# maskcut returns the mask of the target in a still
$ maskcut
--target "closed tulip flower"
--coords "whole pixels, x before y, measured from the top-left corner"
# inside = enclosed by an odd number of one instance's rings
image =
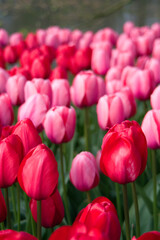
[[[23,40],[23,34],[19,32],[14,32],[16,33],[11,34],[9,40],[11,46],[15,46],[16,45]]]
[[[49,79],[51,82],[55,79],[68,79],[67,71],[64,67],[60,66],[58,66],[52,70],[49,76]]]
[[[47,95],[37,93],[29,97],[26,102],[21,105],[18,110],[18,121],[22,120],[26,118],[28,118],[32,121],[34,125],[37,129],[39,131],[41,131],[43,129],[42,124],[44,118],[46,114],[50,107],[50,103],[49,99]]]
[[[119,221],[116,210],[113,204],[110,200],[105,197],[99,197],[95,199],[83,209],[80,212],[76,218],[75,222],[73,223],[77,223],[77,222],[85,224],[85,225],[88,229],[89,230],[93,228],[99,229],[105,239],[119,240],[120,238],[121,233],[121,229]]]
[[[5,47],[4,52],[4,58],[6,62],[12,64],[16,62],[18,58],[15,47],[13,46],[7,45],[9,46]]]
[[[89,152],[82,152],[76,156],[73,160],[70,172],[70,179],[72,183],[78,190],[83,191],[88,191],[93,188],[97,186],[99,182],[99,176],[98,169],[96,163],[95,157]]]
[[[106,89],[106,92],[108,95],[113,94],[120,91],[121,90],[123,86],[121,81],[119,80],[114,80],[110,81],[107,81],[106,83],[106,87],[105,85]]]
[[[1,190],[0,191],[0,204],[1,208],[0,217],[0,223],[4,221],[6,218],[7,214],[7,210],[5,201]]]
[[[82,71],[76,75],[73,81],[73,83],[71,89],[71,97],[73,104],[80,108],[87,107],[91,106],[97,103],[98,95],[98,87],[97,76],[91,71]]]
[[[101,129],[106,130],[111,127],[115,124],[117,123],[121,123],[124,119],[124,110],[122,101],[120,97],[114,94],[110,95],[105,95],[99,99],[97,106],[97,113],[98,123]]]
[[[154,77],[154,81],[157,83],[155,84],[160,83],[160,61],[156,59],[152,58],[150,58],[149,60],[148,58],[148,62],[147,60],[145,64],[145,69],[149,69],[152,70]]]
[[[112,67],[108,70],[106,75],[105,78],[105,82],[112,80],[114,80],[118,79],[118,81],[121,77],[121,73],[122,71],[120,67],[116,66],[115,66],[113,67]]]
[[[64,79],[57,79],[57,80],[55,79],[52,83],[51,85],[52,89],[52,106],[68,106],[69,108],[70,104],[70,86],[68,80]]]
[[[9,75],[7,71],[2,68],[0,68],[0,93],[2,93],[6,92],[6,84],[9,77]]]
[[[21,161],[23,157],[23,147],[21,139],[16,135],[15,134],[11,134],[11,135],[7,137],[0,141],[0,149],[1,153],[0,162],[0,173],[1,171],[0,178],[0,188],[5,188],[11,186],[15,181],[16,183],[18,171]],[[5,161],[5,165],[4,163]]]
[[[28,79],[24,78],[26,77],[20,74],[19,74],[9,77],[6,85],[6,90],[11,100],[12,105],[21,105],[24,101],[24,87],[27,80]]]
[[[36,57],[32,64],[31,69],[31,74],[32,78],[44,78],[44,79],[48,78],[51,70],[51,68],[49,59],[43,56],[41,56],[37,58]]]
[[[58,176],[59,176],[57,168],[57,163],[53,153],[48,147],[43,144],[41,144],[36,147],[32,149],[31,150],[23,159],[19,168],[18,175],[18,181],[21,187],[26,193],[29,197],[34,199],[37,200],[43,200],[49,197],[55,190],[57,186],[58,182]]]
[[[152,232],[148,232],[143,234],[139,237],[138,238],[134,237],[133,236],[132,240],[159,240],[160,238],[160,232],[154,231],[150,231]]]
[[[41,223],[43,227],[48,228],[54,227],[56,225],[60,224],[64,216],[64,209],[62,199],[57,189],[50,197],[44,200],[42,200],[41,205],[41,215],[42,213]],[[30,203],[30,207],[32,215],[35,221],[37,222],[37,201],[33,199],[31,199]]]
[[[9,94],[4,93],[0,95],[0,110],[1,108],[0,115],[0,121],[3,127],[4,126],[10,125],[12,124],[14,119],[14,115],[12,106],[11,101],[8,95]]]
[[[102,146],[102,153],[101,157],[100,164],[101,171],[113,181],[122,184],[124,184],[135,181],[138,176],[142,174],[145,169],[147,161],[147,144],[145,136],[141,129],[140,125],[135,121],[129,121],[127,120],[119,124],[114,125],[108,132],[103,139]]]
[[[24,150],[24,156],[33,148],[42,143],[42,141],[38,133],[31,120],[29,119],[25,119],[20,121],[13,127],[12,128],[10,133],[11,133],[15,134],[19,136],[23,144]]]
[[[9,229],[5,230],[1,230],[0,233],[0,239],[3,240],[14,240],[12,239],[17,240],[38,240],[37,238],[28,233],[24,232],[19,232]]]
[[[31,96],[37,93],[42,94],[47,95],[50,101],[51,104],[52,102],[52,91],[51,84],[49,80],[45,80],[41,78],[37,78],[32,79],[32,81],[27,81],[25,85],[24,90],[25,100],[26,100]]]
[[[33,49],[37,47],[38,47],[38,45],[37,36],[33,33],[28,33],[27,37],[26,37],[25,41],[27,45],[28,50],[29,49]]]
[[[143,121],[142,122],[142,129],[146,137],[148,147],[152,149],[156,149],[160,147],[160,140],[159,131],[156,130],[159,129],[160,125],[160,110],[149,110],[144,117]]]
[[[3,47],[7,45],[9,40],[8,32],[4,29],[2,28],[0,28],[0,47]]]
[[[67,142],[71,140],[73,136],[75,131],[76,121],[76,113],[73,107],[69,108],[65,106],[60,106],[58,107],[54,107],[49,110],[46,115],[43,122],[44,129],[47,136],[53,143],[58,144],[65,142]]]
[[[160,93],[160,85],[158,85],[154,90],[151,95],[150,98],[150,102],[153,109],[160,109],[160,103],[159,99]]]
[[[102,78],[99,76],[97,76],[98,88],[98,96],[97,103],[99,99],[99,98],[106,94],[105,83],[103,79],[104,78]]]

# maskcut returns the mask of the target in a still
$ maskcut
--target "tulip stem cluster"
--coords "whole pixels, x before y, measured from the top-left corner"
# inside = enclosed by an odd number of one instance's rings
[[[140,235],[140,224],[139,209],[137,196],[135,182],[132,182],[131,185],[132,189],[132,193],[134,204],[135,210],[136,224],[136,234],[138,238]]]
[[[124,210],[125,221],[126,233],[126,239],[128,240],[132,239],[130,237],[130,228],[129,217],[128,202],[127,189],[127,185],[125,184],[122,185],[123,189],[123,194]]]
[[[157,206],[157,184],[156,169],[156,161],[155,154],[155,150],[150,151],[152,152],[152,167],[153,183],[153,209],[154,225],[154,230],[157,230],[158,228],[158,221]]]
[[[71,220],[69,210],[68,202],[67,198],[67,194],[65,182],[64,171],[63,156],[63,146],[64,145],[60,144],[60,157],[61,171],[62,183],[63,187],[64,201],[65,208],[66,212],[66,216],[67,218],[68,224],[71,224]]]

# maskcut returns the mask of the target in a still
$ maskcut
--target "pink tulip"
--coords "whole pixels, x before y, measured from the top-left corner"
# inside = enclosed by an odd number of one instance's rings
[[[41,221],[41,225],[46,228],[50,228],[60,224],[64,216],[64,209],[62,199],[57,189],[56,190],[50,197],[46,199],[41,201],[41,215],[42,213]],[[37,221],[37,201],[33,199],[31,199],[30,203],[30,207],[33,218],[35,221],[36,223]]]
[[[46,30],[42,29],[38,29],[36,32],[36,36],[38,44],[41,45],[45,44],[46,32]]]
[[[6,70],[5,70],[2,68],[0,68],[0,93],[2,93],[6,92],[6,84],[9,77],[9,75]]]
[[[98,87],[97,76],[91,71],[82,71],[76,75],[73,81],[71,89],[71,97],[73,104],[80,108],[92,106],[92,105],[96,104],[98,97]]]
[[[71,34],[70,39],[70,43],[71,43],[78,47],[79,42],[83,35],[83,33],[78,29],[76,29],[72,31]]]
[[[106,74],[105,79],[106,82],[111,80],[115,80],[118,79],[118,81],[121,77],[121,73],[122,71],[120,67],[116,66],[112,67],[111,67]]]
[[[100,168],[100,163],[101,153],[101,149],[97,152],[96,156],[95,160],[96,158],[96,162],[98,169],[99,173],[101,171]]]
[[[91,61],[91,67],[93,71],[97,74],[103,75],[106,74],[107,70],[109,69],[110,63],[110,58],[106,49],[104,48],[99,48],[97,47],[93,49]]]
[[[148,62],[147,60],[145,64],[145,69],[149,69],[152,70],[154,77],[155,83],[157,83],[155,84],[160,83],[160,61],[158,59],[150,58],[149,60],[148,58]]]
[[[112,94],[120,91],[123,86],[121,81],[119,80],[114,80],[110,81],[107,81],[106,84],[106,93],[108,94]]]
[[[123,40],[122,42],[120,41],[117,42],[117,49],[121,52],[130,52],[135,58],[136,54],[136,47],[134,43],[130,38],[125,38],[127,39],[121,39]]]
[[[88,31],[84,33],[82,37],[79,41],[78,48],[80,49],[84,49],[90,47],[91,41],[92,43],[93,37],[94,35],[92,31]]]
[[[65,44],[69,42],[71,35],[71,30],[67,28],[63,28],[65,29],[60,29],[58,33],[60,44]]]
[[[8,34],[6,30],[1,28],[0,31],[0,47],[3,47],[7,45],[9,40],[9,38]]]
[[[152,32],[153,31],[156,38],[160,38],[160,23],[157,22],[151,25]]]
[[[160,61],[160,39],[159,38],[155,40],[153,44],[152,53],[152,57],[153,57],[157,59]]]
[[[160,100],[159,102],[160,94],[160,85],[158,85],[154,90],[150,97],[150,101],[152,108],[156,110],[156,109],[160,109]]]
[[[129,52],[121,52],[116,49],[113,49],[112,52],[111,60],[110,61],[110,65],[111,67],[118,66],[118,67],[123,68],[129,65],[132,66],[134,65],[134,57],[135,57],[133,53]]]
[[[51,85],[52,89],[52,106],[70,106],[70,88],[68,80],[64,79],[57,79],[57,80],[55,79],[52,83]]]
[[[67,142],[71,140],[73,136],[75,131],[76,121],[76,113],[73,107],[69,108],[65,106],[60,106],[58,107],[54,107],[49,110],[46,115],[43,122],[44,129],[47,136],[50,140],[52,142],[56,144],[61,144],[59,143]]]
[[[160,110],[151,110],[147,112],[142,122],[142,123],[141,127],[145,135],[147,142],[147,146],[152,149],[155,149],[160,148],[160,130],[159,132],[160,126]]]
[[[24,87],[27,80],[26,79],[23,75],[18,74],[16,75],[15,75],[11,77],[9,77],[6,85],[6,90],[11,100],[13,106],[14,105],[19,105],[23,103],[24,101]]]
[[[53,47],[56,49],[57,49],[60,44],[58,34],[57,32],[47,32],[45,40],[45,45]]]
[[[124,110],[122,101],[120,97],[115,95],[116,94],[113,94],[108,96],[106,95],[105,95],[99,99],[97,106],[97,113],[98,123],[101,129],[105,130],[111,127],[115,124],[120,123],[124,120],[125,116],[124,115]]]
[[[146,35],[138,36],[135,41],[135,42],[137,50],[137,54],[141,56],[142,55],[147,55],[151,54],[153,44],[154,38],[154,36],[153,35],[145,34]]]
[[[131,31],[134,27],[134,23],[130,21],[129,21],[125,22],[125,24],[123,25],[123,29],[124,33],[125,33],[129,36]]]
[[[105,52],[106,50],[109,57],[110,58],[111,57],[112,47],[111,43],[107,41],[95,41],[97,42],[92,42],[90,46],[92,50],[97,49],[95,48],[102,49],[100,48],[105,49]]]
[[[50,102],[50,106],[52,102],[52,91],[51,84],[49,80],[45,80],[41,78],[35,78],[33,79],[31,80],[33,81],[27,81],[24,87],[24,91],[25,99],[26,100],[31,96],[37,93],[44,95],[43,94],[48,96]]]
[[[141,69],[144,70],[146,64],[149,60],[150,59],[149,56],[143,55],[145,56],[139,56],[137,59],[136,63],[136,67]]]
[[[99,98],[106,94],[105,86],[105,82],[104,82],[103,78],[102,78],[98,76],[97,75],[98,89],[98,97],[97,101],[98,103]]]
[[[18,121],[22,120],[26,118],[28,118],[32,121],[34,125],[37,129],[39,131],[40,131],[44,128],[42,128],[42,123],[46,113],[48,110],[50,106],[50,102],[48,96],[39,94],[38,93],[29,97],[26,102],[19,107],[18,112]]]
[[[9,98],[8,94],[4,93],[5,94],[1,94],[0,97],[0,110],[1,108],[0,115],[0,122],[2,125],[3,126],[11,125],[13,123],[14,117],[13,111],[10,98]]]
[[[99,176],[98,169],[96,163],[95,157],[89,152],[82,152],[76,156],[73,160],[70,172],[70,179],[72,183],[78,190],[83,191],[87,191],[97,186],[99,182]],[[87,172],[86,170],[87,168]]]
[[[20,43],[23,39],[23,34],[19,32],[15,32],[17,33],[13,33],[12,36],[11,34],[9,39],[10,45],[14,46]]]

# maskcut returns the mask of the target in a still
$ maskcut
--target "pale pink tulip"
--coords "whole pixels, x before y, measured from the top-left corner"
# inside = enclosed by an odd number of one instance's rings
[[[4,93],[0,95],[0,110],[1,108],[0,115],[0,122],[2,125],[3,126],[11,125],[13,123],[14,117],[13,110],[12,106],[11,101],[7,93]]]
[[[159,109],[160,111],[160,85],[158,85],[154,90],[150,97],[150,99],[151,107],[156,110],[157,109],[158,110]]]

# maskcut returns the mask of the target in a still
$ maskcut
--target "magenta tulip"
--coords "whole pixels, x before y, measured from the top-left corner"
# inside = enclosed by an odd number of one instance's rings
[[[0,239],[3,240],[38,240],[37,238],[28,233],[24,232],[17,232],[13,230],[9,229],[5,230],[1,230],[0,233]]]
[[[2,93],[6,92],[6,84],[9,77],[9,75],[7,71],[2,68],[0,68],[0,93]]]
[[[0,107],[1,111],[0,112],[0,121],[3,127],[4,126],[11,125],[13,122],[14,118],[13,109],[11,103],[11,101],[8,95],[9,94],[4,93],[0,95]]]

